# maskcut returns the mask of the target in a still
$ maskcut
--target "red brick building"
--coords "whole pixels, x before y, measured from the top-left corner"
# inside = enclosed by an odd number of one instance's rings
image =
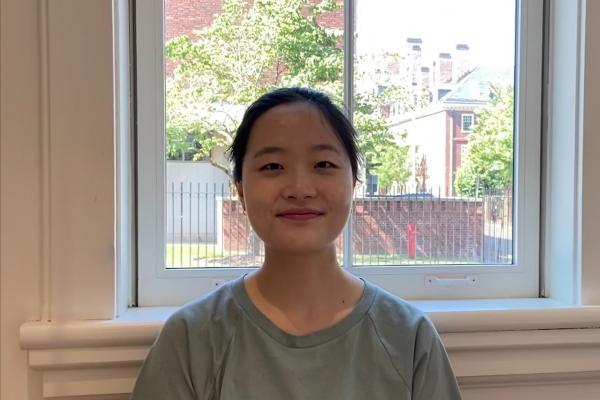
[[[427,187],[435,193],[439,193],[445,196],[455,196],[454,183],[457,171],[465,160],[466,149],[473,126],[476,121],[476,112],[488,104],[490,89],[490,85],[495,83],[512,84],[514,78],[512,69],[498,69],[479,67],[470,72],[454,85],[453,89],[442,96],[438,102],[434,102],[431,106],[407,116],[402,116],[389,124],[396,133],[405,131],[409,134],[407,139],[414,152],[426,158],[430,164],[429,172],[430,178]]]
[[[182,35],[193,36],[193,31],[210,26],[215,16],[222,11],[223,0],[165,0],[164,4],[165,8],[165,39],[169,40]],[[318,21],[323,27],[332,28],[343,28],[344,16],[341,6],[338,10],[326,13],[318,17]],[[249,0],[247,4],[251,5],[253,1]]]

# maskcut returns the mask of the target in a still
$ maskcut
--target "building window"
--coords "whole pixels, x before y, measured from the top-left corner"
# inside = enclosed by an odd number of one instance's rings
[[[446,19],[432,18],[429,2],[348,0],[344,1],[257,0],[249,5],[241,0],[200,1],[152,0],[136,3],[138,144],[138,305],[178,304],[262,263],[263,246],[245,219],[229,180],[230,168],[224,152],[248,103],[272,87],[304,84],[324,91],[349,112],[360,135],[360,145],[366,161],[362,173],[363,185],[356,188],[352,220],[337,243],[341,265],[406,298],[446,298],[506,296],[534,297],[537,293],[538,250],[521,244],[524,239],[537,243],[536,221],[515,220],[519,208],[537,209],[540,197],[524,183],[539,180],[526,165],[540,160],[513,152],[517,143],[534,147],[540,140],[529,140],[527,135],[539,135],[541,98],[524,97],[540,91],[542,13],[541,1],[434,2],[438,15],[454,14],[466,20],[448,25]],[[461,146],[460,160],[455,160],[452,127],[446,123],[447,114],[467,109],[478,111],[478,124],[493,123],[493,116],[502,116],[502,127],[476,142],[495,152],[491,167],[484,158],[465,158]],[[461,130],[473,138],[474,113],[461,114]],[[467,274],[478,278],[457,288],[451,284]],[[505,213],[492,220],[491,209]],[[498,150],[497,139],[506,145]],[[528,154],[540,154],[533,147]]]
[[[461,131],[464,133],[469,133],[472,131],[474,120],[474,115],[472,114],[462,114],[461,117]]]

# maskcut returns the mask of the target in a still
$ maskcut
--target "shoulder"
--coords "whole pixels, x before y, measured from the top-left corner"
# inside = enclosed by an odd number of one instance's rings
[[[422,349],[430,347],[440,340],[433,324],[424,312],[399,297],[373,285],[376,294],[372,305],[369,311],[369,318],[379,340],[395,363],[401,363],[406,365],[399,366],[401,370],[410,371],[413,367],[412,362]]]
[[[434,327],[424,312],[397,296],[377,286],[371,284],[375,292],[375,297],[372,305],[369,311],[369,315],[372,321],[383,330],[393,330],[396,336],[400,331],[410,335],[416,335],[424,328],[426,330]]]
[[[134,390],[132,399],[179,399],[208,398],[214,385],[213,379],[219,369],[235,331],[239,317],[239,309],[236,305],[231,290],[231,284],[227,284],[222,287],[183,306],[168,318],[142,366]]]
[[[445,350],[441,340],[433,324],[424,312],[400,298],[382,289],[375,286],[376,295],[369,313],[369,317],[379,341],[397,370],[411,388],[414,399],[436,399],[441,398],[460,399],[460,394]]]
[[[220,340],[226,340],[232,336],[240,316],[240,310],[234,298],[232,291],[232,281],[211,292],[195,299],[181,307],[170,316],[164,324],[160,334],[165,339],[173,339],[180,343],[186,342],[192,347],[196,343],[200,344],[207,341]],[[219,345],[214,342],[210,345]]]

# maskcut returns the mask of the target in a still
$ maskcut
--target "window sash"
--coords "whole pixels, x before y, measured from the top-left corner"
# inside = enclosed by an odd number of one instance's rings
[[[514,226],[513,249],[516,262],[512,265],[401,266],[369,267],[352,265],[351,248],[352,224],[348,223],[344,230],[344,267],[353,273],[366,278],[403,298],[416,299],[519,297],[539,297],[539,239],[541,103],[541,89],[543,14],[543,0],[519,0],[517,4],[515,99],[514,184]],[[167,270],[164,265],[165,255],[165,196],[164,91],[164,38],[163,0],[136,2],[137,151],[138,279],[138,305],[144,306],[180,304],[199,294],[210,290],[220,282],[250,272],[252,268],[221,268],[178,270]],[[354,19],[355,5],[353,0],[344,0],[344,98],[349,117],[352,118],[353,80]],[[468,284],[470,277],[475,277],[475,284]]]
[[[474,114],[462,114],[461,117],[461,128],[462,132],[467,133],[473,132],[472,131],[473,126],[474,122]],[[468,128],[466,130],[465,128],[465,124],[468,124]]]

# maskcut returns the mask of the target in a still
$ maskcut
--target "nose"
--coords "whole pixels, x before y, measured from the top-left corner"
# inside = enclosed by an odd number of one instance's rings
[[[315,197],[317,193],[314,179],[308,171],[299,169],[289,173],[281,195],[287,199],[303,199]]]

